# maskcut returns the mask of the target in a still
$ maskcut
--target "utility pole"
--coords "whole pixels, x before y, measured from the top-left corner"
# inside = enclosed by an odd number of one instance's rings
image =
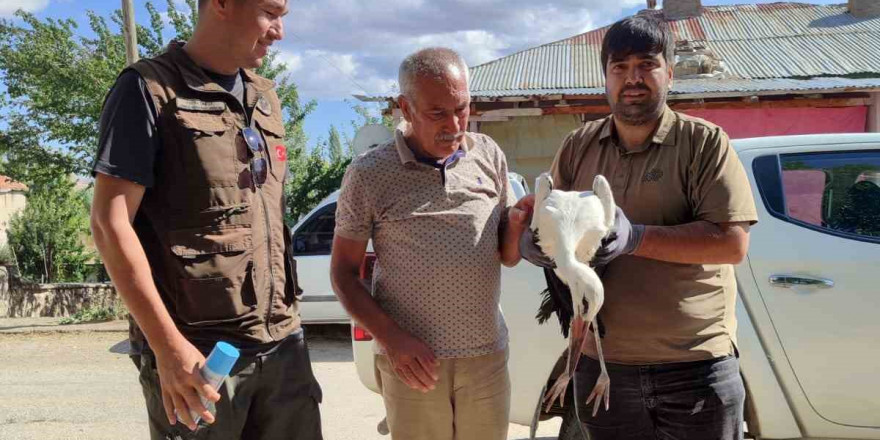
[[[126,65],[130,65],[139,60],[137,41],[137,35],[134,14],[133,0],[122,0],[123,22],[123,31],[126,50]]]

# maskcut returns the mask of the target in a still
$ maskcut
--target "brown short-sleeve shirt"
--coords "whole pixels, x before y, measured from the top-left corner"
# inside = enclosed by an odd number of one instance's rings
[[[373,294],[379,305],[404,329],[423,340],[439,358],[460,358],[480,356],[504,349],[507,344],[507,330],[499,307],[500,291],[499,235],[506,216],[506,211],[515,201],[507,176],[507,164],[503,152],[492,139],[484,135],[468,133],[457,160],[447,166],[436,166],[418,161],[407,145],[402,132],[397,130],[394,141],[377,147],[354,160],[346,172],[337,206],[335,234],[354,240],[372,240],[377,259],[373,281]]]
[[[615,201],[634,224],[673,226],[701,220],[716,223],[758,221],[750,185],[741,163],[722,129],[706,121],[675,112],[667,107],[650,143],[640,150],[628,152],[617,143],[611,116],[589,123],[566,138],[552,165],[555,189],[590,191],[595,174],[603,174],[611,185]],[[631,256],[621,256],[608,265],[602,277],[605,290],[605,302],[600,314],[607,331],[603,344],[605,359],[612,363],[641,364],[693,361],[722,357],[732,353],[736,330],[735,307],[737,289],[732,265],[678,264]],[[585,353],[595,357],[595,344],[589,343]]]

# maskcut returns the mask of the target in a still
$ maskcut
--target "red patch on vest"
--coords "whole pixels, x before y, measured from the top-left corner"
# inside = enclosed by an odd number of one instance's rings
[[[286,162],[287,158],[286,151],[286,147],[283,145],[276,145],[275,148],[277,160]]]

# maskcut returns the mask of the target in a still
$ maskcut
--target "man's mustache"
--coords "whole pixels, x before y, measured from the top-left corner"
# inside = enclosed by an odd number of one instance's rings
[[[453,134],[441,134],[437,135],[435,139],[440,142],[450,142],[455,141],[461,139],[465,134],[464,130]]]
[[[651,89],[647,87],[647,86],[643,84],[639,84],[639,85],[632,86],[628,86],[621,90],[619,94],[619,98],[623,97],[624,93],[631,91],[643,91],[648,93],[652,93]]]

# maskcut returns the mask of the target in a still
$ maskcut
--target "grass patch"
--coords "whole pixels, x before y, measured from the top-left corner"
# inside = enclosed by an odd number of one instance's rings
[[[116,319],[120,316],[115,309],[111,307],[90,307],[79,311],[69,317],[62,318],[59,322],[60,325],[66,325],[90,323],[111,321]]]

